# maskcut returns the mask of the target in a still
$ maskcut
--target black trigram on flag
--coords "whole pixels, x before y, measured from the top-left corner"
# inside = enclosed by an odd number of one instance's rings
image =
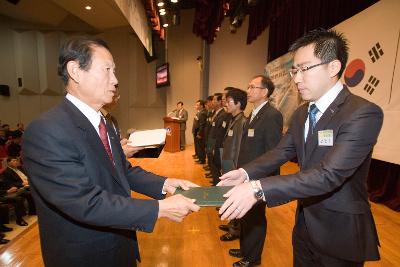
[[[373,91],[374,92],[380,81],[381,80],[379,80],[375,77],[371,75],[369,79],[368,78],[368,83],[364,86],[364,90],[371,95],[372,95]]]
[[[376,45],[369,50],[369,54],[373,63],[374,63],[384,54],[383,50],[380,45],[379,43],[380,42],[376,43]]]

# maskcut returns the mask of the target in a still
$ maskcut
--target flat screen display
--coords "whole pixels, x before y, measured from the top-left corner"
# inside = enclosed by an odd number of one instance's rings
[[[162,65],[157,67],[156,70],[156,87],[168,86],[170,84],[169,69],[169,65],[170,64],[166,63]]]

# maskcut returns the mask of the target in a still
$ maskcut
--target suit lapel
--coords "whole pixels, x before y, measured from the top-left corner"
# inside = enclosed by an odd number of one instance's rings
[[[347,97],[350,93],[346,86],[344,86],[344,87],[340,93],[323,114],[316,124],[315,127],[313,134],[307,136],[307,140],[305,146],[306,160],[308,160],[317,146],[318,146],[318,131],[320,131],[326,129],[328,125],[331,121],[333,117],[337,114],[340,109],[340,107],[344,102]],[[304,128],[304,123],[303,126]]]
[[[115,168],[109,158],[99,137],[99,136],[93,126],[90,122],[69,100],[65,99],[64,103],[76,125],[82,132],[82,134],[86,140],[86,142],[92,149],[94,154],[99,155],[99,163],[97,163],[101,166],[105,166],[114,179],[121,187],[125,188],[122,182],[119,178]]]
[[[110,141],[110,145],[112,149],[113,157],[115,165],[115,168],[112,169],[119,171],[119,175],[118,177],[125,175],[124,172],[124,167],[122,161],[123,160],[125,160],[125,155],[121,155],[121,147],[119,139],[111,123],[107,122],[106,121],[106,126]],[[119,179],[120,182],[127,191],[129,191],[130,187],[126,179]]]
[[[299,111],[299,122],[298,132],[293,133],[293,138],[298,137],[300,137],[301,148],[300,151],[299,156],[300,154],[300,159],[298,159],[301,167],[302,166],[304,165],[305,155],[305,142],[304,135],[305,127],[305,123],[307,119],[308,114],[308,110],[307,105],[303,105]]]
[[[259,120],[269,107],[269,102],[267,102],[259,111],[250,123],[249,126],[249,128],[255,128],[255,126],[254,126],[257,122]],[[249,118],[250,120],[251,116],[250,114]]]

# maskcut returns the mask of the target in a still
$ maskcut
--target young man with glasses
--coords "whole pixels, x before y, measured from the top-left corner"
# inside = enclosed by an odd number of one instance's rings
[[[283,123],[283,118],[281,113],[270,104],[268,100],[274,91],[275,87],[273,83],[269,78],[262,75],[254,76],[249,83],[247,93],[248,102],[253,105],[253,109],[244,127],[243,132],[237,166],[240,167],[248,163],[274,148],[278,143],[282,135]],[[244,267],[253,266],[261,263],[261,258],[267,231],[267,220],[265,214],[265,202],[259,202],[244,216],[240,220],[240,249],[230,249],[229,254],[235,257],[241,258],[241,260],[234,263],[233,267]],[[271,175],[279,174],[279,167],[277,167]]]
[[[380,259],[378,248],[379,243],[375,225],[368,200],[366,181],[373,148],[377,140],[383,121],[383,113],[380,107],[352,93],[339,80],[345,68],[348,57],[348,45],[343,35],[332,30],[317,29],[308,33],[293,44],[290,50],[294,55],[293,65],[291,73],[302,99],[310,102],[299,107],[293,115],[287,132],[276,148],[239,169],[221,176],[222,185],[238,185],[226,194],[228,198],[220,210],[221,219],[242,218],[255,203],[265,202],[268,207],[278,206],[294,200],[298,201],[293,237],[294,266],[363,266],[365,261]],[[276,167],[297,156],[300,167],[299,173],[283,176],[271,176],[265,179]],[[257,181],[247,182],[249,178]]]

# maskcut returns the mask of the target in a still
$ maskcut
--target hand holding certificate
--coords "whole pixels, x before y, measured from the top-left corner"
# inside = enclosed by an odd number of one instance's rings
[[[202,206],[208,206],[221,207],[226,199],[222,196],[234,187],[230,186],[220,186],[216,187],[214,186],[212,187],[193,187],[188,190],[176,189],[175,194],[181,194],[186,197],[192,199],[196,200],[195,204]]]
[[[160,154],[164,146],[166,137],[166,129],[153,129],[155,130],[136,131],[130,134],[128,145],[132,147],[139,148],[137,152],[133,154],[133,157],[142,158],[157,158]]]
[[[129,138],[130,144],[131,146],[140,147],[156,146],[158,145],[165,144],[166,133],[166,129],[152,129],[154,130],[137,131],[133,132],[130,136]]]

